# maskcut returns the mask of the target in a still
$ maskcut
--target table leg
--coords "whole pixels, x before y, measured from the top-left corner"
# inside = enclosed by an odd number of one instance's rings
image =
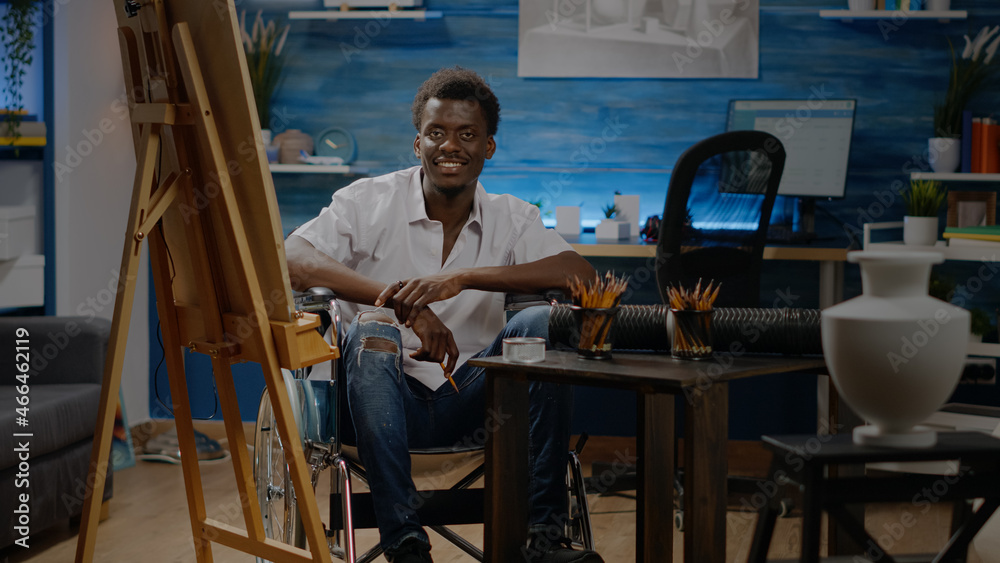
[[[686,393],[684,459],[684,516],[685,520],[684,547],[684,561],[688,563],[721,562],[726,560],[726,519],[728,462],[727,455],[728,423],[728,383],[716,381],[703,390]]]
[[[524,560],[523,550],[527,537],[528,491],[528,441],[528,387],[524,378],[494,377],[487,368],[487,417],[503,412],[505,416],[494,416],[487,423],[488,432],[485,455],[485,502],[484,551],[485,561],[489,563],[506,563]]]
[[[674,456],[674,405],[675,395],[638,393],[637,402],[638,419],[637,430],[637,476],[636,561],[646,563],[673,561],[673,515],[674,475],[676,468]]]

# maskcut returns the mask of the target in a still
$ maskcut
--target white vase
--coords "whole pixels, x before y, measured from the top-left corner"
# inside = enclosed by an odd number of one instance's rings
[[[936,434],[927,428],[915,426],[937,410],[951,395],[959,380],[966,358],[971,315],[966,310],[929,296],[928,291],[931,265],[943,262],[942,254],[930,252],[893,252],[865,251],[848,253],[848,261],[861,265],[863,295],[823,310],[821,317],[821,334],[825,360],[834,384],[844,401],[870,424],[854,429],[854,443],[914,447],[929,447],[936,443]]]
[[[908,245],[927,246],[933,246],[937,243],[938,217],[928,217],[904,216],[903,237],[904,243]]]
[[[954,172],[958,169],[961,162],[961,139],[946,137],[936,137],[928,139],[928,160],[933,171],[939,173],[950,173]]]

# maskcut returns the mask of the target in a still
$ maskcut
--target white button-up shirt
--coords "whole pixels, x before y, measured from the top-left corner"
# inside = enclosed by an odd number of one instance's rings
[[[309,241],[316,249],[361,274],[387,285],[403,279],[425,276],[462,268],[516,265],[534,261],[572,249],[556,232],[544,228],[537,207],[509,195],[487,194],[481,184],[477,184],[471,213],[443,266],[441,256],[444,235],[442,223],[427,218],[421,183],[420,166],[376,177],[361,179],[335,192],[330,205],[293,233]],[[491,343],[504,325],[504,294],[466,289],[453,298],[431,304],[430,308],[453,333],[460,353],[459,366]],[[412,360],[408,355],[420,348],[420,340],[412,330],[400,326],[403,348],[404,372],[434,390],[445,381],[441,367],[435,363]],[[344,302],[341,308],[345,322],[349,322],[360,312],[374,307]]]

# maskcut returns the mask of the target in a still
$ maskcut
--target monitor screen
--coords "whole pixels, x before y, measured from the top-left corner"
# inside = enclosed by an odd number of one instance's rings
[[[771,133],[782,142],[787,155],[778,193],[784,196],[804,196],[822,198],[839,198],[845,195],[847,170],[855,110],[855,99],[790,99],[786,100],[731,100],[728,111],[727,130],[756,130]]]

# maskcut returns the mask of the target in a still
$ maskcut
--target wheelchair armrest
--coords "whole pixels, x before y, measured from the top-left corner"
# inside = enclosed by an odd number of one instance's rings
[[[505,301],[505,310],[510,311],[516,311],[533,306],[540,305],[550,305],[564,300],[565,296],[562,290],[558,289],[550,289],[538,294],[506,294]]]
[[[331,289],[323,287],[312,287],[302,292],[294,292],[293,298],[295,309],[301,311],[310,312],[314,309],[326,307],[328,303],[336,298],[335,294]]]

